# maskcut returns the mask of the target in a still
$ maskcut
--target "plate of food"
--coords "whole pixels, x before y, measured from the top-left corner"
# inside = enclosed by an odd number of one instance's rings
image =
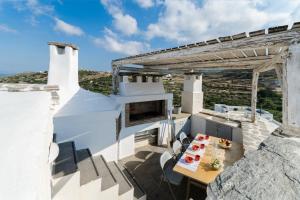
[[[197,139],[199,141],[203,141],[204,139],[204,137],[202,136],[198,136]]]
[[[197,151],[199,148],[199,146],[197,145],[192,145],[192,149],[193,151]]]
[[[219,146],[225,149],[229,149],[231,146],[231,141],[226,139],[220,139],[219,142]]]
[[[185,156],[185,160],[184,158],[185,162],[189,164],[193,162],[193,157],[189,156]]]

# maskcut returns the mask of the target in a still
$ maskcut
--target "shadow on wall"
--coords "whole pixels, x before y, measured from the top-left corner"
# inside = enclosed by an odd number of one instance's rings
[[[57,142],[59,143],[67,141],[75,141],[76,149],[89,148],[92,154],[97,153],[113,145],[116,141],[115,130],[115,119],[113,113],[107,112],[103,113],[89,113],[73,116],[65,116],[54,118],[54,130],[57,135]]]
[[[102,153],[107,160],[113,160],[117,157],[116,142],[116,123],[115,121],[118,115],[118,105],[113,102],[110,98],[100,94],[94,93],[81,89],[72,97],[72,98],[54,117],[54,131],[57,135],[57,142],[59,143],[67,141],[75,141],[76,149],[89,148],[92,154]]]

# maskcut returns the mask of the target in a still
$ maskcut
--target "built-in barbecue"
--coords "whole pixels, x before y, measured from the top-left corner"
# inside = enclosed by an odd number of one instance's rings
[[[149,101],[141,102],[127,103],[125,106],[125,126],[127,127],[146,123],[158,121],[162,120],[167,119],[167,101],[165,100],[157,100],[155,101]]]

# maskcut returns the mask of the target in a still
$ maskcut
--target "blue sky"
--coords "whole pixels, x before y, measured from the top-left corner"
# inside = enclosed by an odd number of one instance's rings
[[[217,37],[279,25],[290,24],[300,20],[300,0],[201,0],[110,0],[0,0],[0,73],[12,73],[26,71],[34,71],[47,70],[49,59],[48,41],[55,41],[73,43],[79,46],[79,64],[81,68],[88,69],[109,71],[111,60],[148,51],[175,46],[182,44],[210,39]]]

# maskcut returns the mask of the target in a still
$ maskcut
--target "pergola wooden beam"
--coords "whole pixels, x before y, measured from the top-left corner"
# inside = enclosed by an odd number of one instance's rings
[[[259,65],[262,65],[267,62],[273,60],[271,59],[275,57],[274,55],[271,55],[267,56],[259,56],[255,57],[239,58],[225,59],[221,60],[203,61],[181,62],[165,64],[155,65],[144,65],[144,68],[151,68],[153,69],[158,68],[156,69],[162,68],[166,69],[183,68],[183,67],[188,69],[199,68],[211,68],[213,67],[233,69],[246,69],[246,68],[250,69],[255,67]]]
[[[246,58],[248,57],[246,53],[242,50],[240,50],[241,54]]]
[[[130,67],[124,66],[120,66],[119,69],[121,71],[133,72],[140,73],[149,73],[166,74],[185,74],[183,73],[190,71],[186,69],[184,70],[179,69],[175,70],[177,69],[172,70],[164,69],[160,69],[144,68]]]
[[[275,56],[269,61],[262,65],[255,68],[255,70],[261,73],[262,72],[268,71],[274,69],[276,65],[284,62],[287,56],[288,52],[287,53],[287,48],[284,48],[284,52],[283,50],[282,53]]]
[[[256,51],[257,50],[253,49],[253,52],[256,57],[258,56]]]
[[[236,54],[231,51],[230,54],[235,58],[239,58]]]

